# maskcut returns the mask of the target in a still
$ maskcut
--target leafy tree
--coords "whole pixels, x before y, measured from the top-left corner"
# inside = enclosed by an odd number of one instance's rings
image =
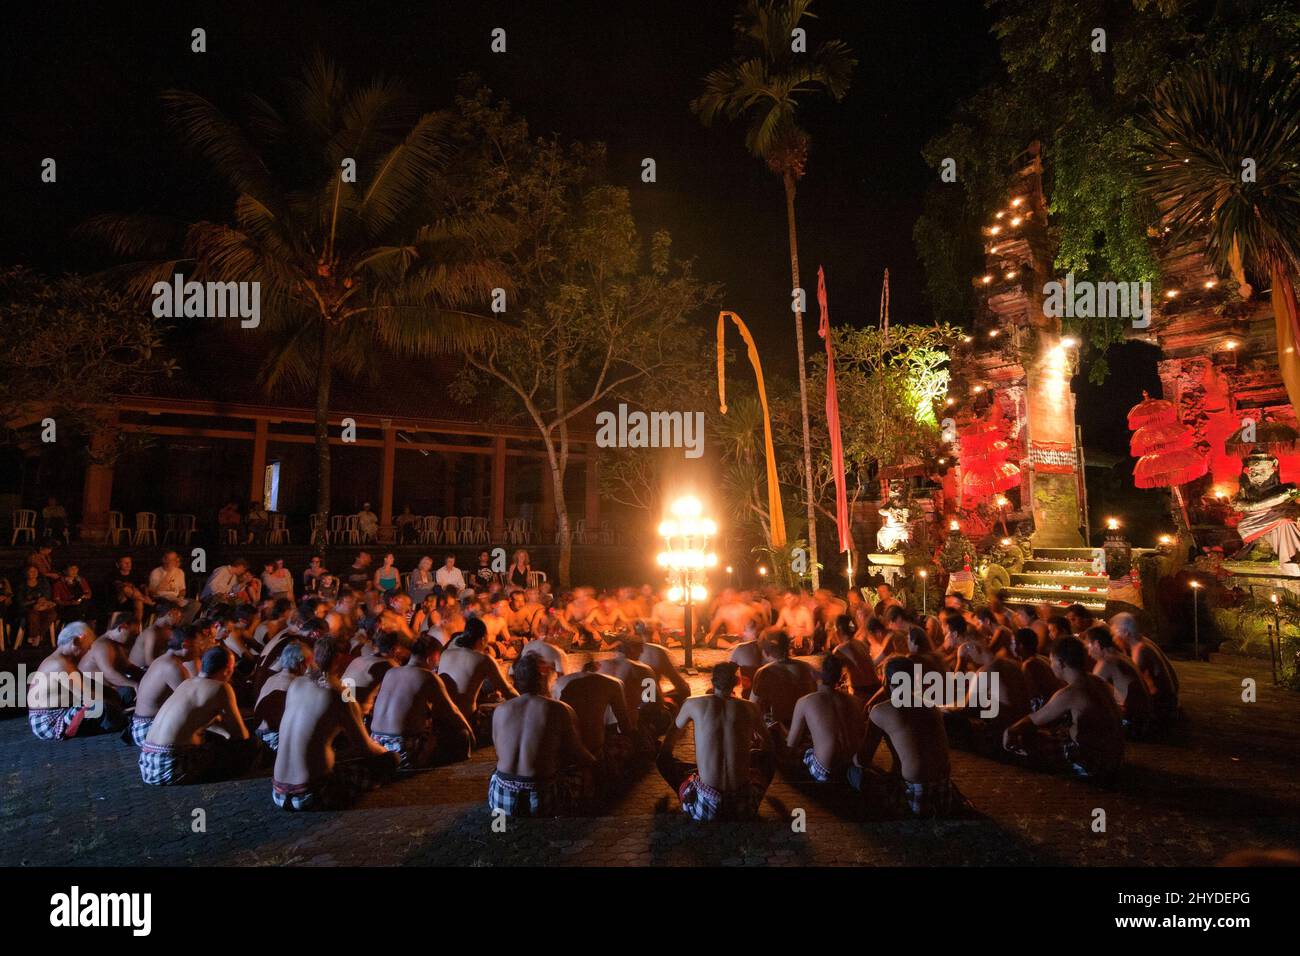
[[[500,252],[513,280],[514,295],[498,319],[503,330],[466,351],[466,368],[452,388],[463,401],[491,391],[535,426],[546,451],[562,545],[558,571],[561,584],[568,584],[571,551],[569,518],[563,482],[571,455],[570,426],[619,401],[640,409],[682,409],[682,399],[701,378],[702,337],[689,318],[716,298],[717,287],[697,280],[689,262],[673,260],[670,235],[656,231],[647,246],[631,212],[627,190],[598,183],[603,150],[581,145],[566,148],[555,139],[531,141],[526,124],[482,90],[457,101],[466,133],[482,145],[457,172],[451,191],[458,207],[500,217],[508,224],[511,240]]]
[[[270,355],[261,372],[268,389],[287,382],[315,386],[315,437],[318,466],[317,512],[323,522],[330,511],[329,403],[334,376],[372,370],[381,350],[411,355],[471,345],[490,330],[490,322],[467,311],[487,301],[494,287],[509,287],[509,279],[490,255],[490,243],[465,241],[493,234],[494,222],[448,210],[437,190],[439,172],[451,158],[449,139],[453,117],[448,112],[421,112],[399,83],[381,78],[354,88],[331,62],[317,55],[285,89],[282,107],[255,96],[242,126],[198,94],[173,90],[162,97],[179,136],[222,176],[235,194],[230,221],[181,225],[155,217],[108,215],[90,220],[83,231],[106,239],[115,253],[152,260],[127,267],[132,291],[141,296],[179,271],[192,280],[260,282],[262,333],[269,339]]]
[[[846,44],[834,39],[821,43],[809,53],[797,48],[794,36],[803,21],[814,19],[810,0],[745,0],[734,21],[737,52],[733,58],[704,77],[704,92],[690,104],[706,127],[719,117],[746,122],[745,145],[752,155],[763,160],[771,171],[781,178],[785,192],[792,288],[801,288],[794,206],[796,184],[806,171],[810,139],[796,120],[799,103],[809,94],[823,91],[838,102],[847,92],[850,76],[857,63]],[[803,448],[808,536],[816,585],[817,542],[806,375],[802,308],[795,308],[795,322]]]

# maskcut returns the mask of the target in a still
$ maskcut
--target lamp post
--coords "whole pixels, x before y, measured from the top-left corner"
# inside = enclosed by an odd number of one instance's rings
[[[1193,578],[1190,582],[1190,586],[1193,596],[1193,614],[1194,636],[1194,659],[1199,661],[1199,625],[1198,602],[1198,595],[1202,585],[1200,581]]]
[[[918,571],[921,581],[922,586],[923,608],[923,617],[927,617],[928,585],[928,571],[923,568]]]
[[[716,524],[710,519],[701,517],[702,505],[697,498],[687,496],[674,501],[670,509],[673,516],[663,521],[659,527],[659,534],[664,538],[666,549],[657,556],[659,565],[667,569],[670,583],[669,600],[684,607],[684,667],[689,672],[693,670],[694,605],[705,600],[708,594],[705,584],[708,569],[717,565],[717,556],[708,550],[709,539],[716,534]]]

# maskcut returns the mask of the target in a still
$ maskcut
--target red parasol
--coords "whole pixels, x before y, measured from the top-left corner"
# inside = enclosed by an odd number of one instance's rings
[[[1177,409],[1172,403],[1162,399],[1151,399],[1146,391],[1143,391],[1143,401],[1131,409],[1128,414],[1128,426],[1130,430],[1136,430],[1147,425],[1157,424],[1178,423],[1179,419]]]
[[[1243,426],[1225,441],[1225,451],[1230,454],[1242,455],[1261,450],[1273,455],[1289,454],[1295,451],[1300,443],[1300,433],[1295,428],[1280,422],[1252,422],[1255,428],[1254,441],[1246,441],[1242,435],[1248,426]]]
[[[1021,480],[1020,468],[1013,463],[1003,461],[999,462],[978,462],[962,466],[961,496],[979,500],[1019,486]]]
[[[1134,470],[1135,485],[1140,488],[1173,487],[1177,492],[1177,486],[1196,480],[1207,473],[1209,466],[1208,458],[1189,446],[1180,449],[1144,455],[1138,461]]]
[[[1192,447],[1194,442],[1191,430],[1180,422],[1175,405],[1167,401],[1151,398],[1144,392],[1144,400],[1128,412],[1128,425],[1136,431],[1131,440],[1132,454],[1142,453],[1134,469],[1134,484],[1140,488],[1170,487],[1190,533],[1191,526],[1185,503],[1179,486],[1204,476],[1209,468],[1208,457]]]
[[[1150,424],[1141,427],[1133,434],[1130,444],[1131,456],[1138,457],[1154,454],[1161,454],[1190,447],[1193,443],[1193,436],[1182,424],[1176,423]]]

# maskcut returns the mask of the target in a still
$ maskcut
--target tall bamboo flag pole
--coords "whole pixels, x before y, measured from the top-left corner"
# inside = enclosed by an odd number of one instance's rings
[[[719,313],[717,328],[717,363],[720,412],[726,415],[727,409],[725,398],[725,350],[724,343],[726,318],[731,318],[747,346],[748,356],[755,373],[759,397],[764,419],[764,437],[768,494],[770,533],[770,546],[774,549],[784,547],[787,542],[785,524],[775,461],[771,424],[761,364],[753,338],[744,322],[736,313],[724,310]]]
[[[827,363],[827,374],[825,407],[830,443],[831,462],[836,496],[836,523],[840,553],[851,552],[852,542],[850,519],[848,511],[846,481],[832,339],[830,332],[830,322],[823,268],[819,266],[818,272],[819,332],[825,343]],[[851,562],[850,558],[850,586],[852,585]]]

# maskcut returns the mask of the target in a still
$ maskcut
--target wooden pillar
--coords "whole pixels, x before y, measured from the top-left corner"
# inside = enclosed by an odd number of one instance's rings
[[[104,421],[101,427],[96,428],[91,437],[89,462],[83,480],[82,520],[79,529],[80,540],[92,542],[103,542],[107,537],[114,471],[113,465],[105,462],[109,460],[114,438],[113,428],[118,417],[114,414]]]
[[[505,493],[506,471],[506,442],[504,436],[497,436],[494,441],[491,476],[491,504],[490,517],[491,535],[494,542],[503,540],[505,529]]]
[[[265,485],[265,472],[267,460],[268,425],[267,419],[259,418],[255,422],[252,460],[248,501],[263,501]]]
[[[487,478],[487,464],[483,455],[474,454],[473,459],[472,502],[471,511],[473,516],[480,516],[485,511],[485,485]]]
[[[600,502],[598,472],[596,453],[596,445],[588,446],[585,471],[585,515],[586,527],[589,541],[594,540],[594,535],[599,527],[600,517]]]
[[[379,540],[386,542],[394,541],[393,514],[393,505],[395,470],[396,433],[390,418],[381,420],[383,432],[383,448],[380,501],[380,519]]]
[[[542,543],[547,544],[553,543],[557,525],[557,521],[555,509],[555,496],[550,463],[548,457],[542,457],[540,461],[541,475],[541,512],[539,519]]]

